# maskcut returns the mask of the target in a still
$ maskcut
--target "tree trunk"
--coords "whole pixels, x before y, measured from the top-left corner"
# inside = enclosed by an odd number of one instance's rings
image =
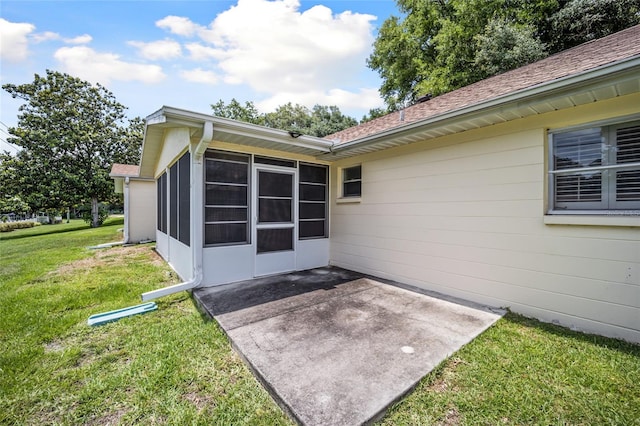
[[[98,202],[97,198],[92,198],[91,203],[91,207],[92,223],[90,227],[95,228],[99,226],[99,217]]]

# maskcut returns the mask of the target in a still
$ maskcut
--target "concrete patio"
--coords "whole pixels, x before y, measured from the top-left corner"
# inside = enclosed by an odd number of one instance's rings
[[[436,366],[499,319],[505,312],[467,302],[445,298],[409,287],[335,267],[328,267],[246,281],[222,286],[194,289],[193,296],[202,309],[215,318],[228,335],[233,346],[244,359],[281,407],[298,423],[306,425],[356,425],[369,423],[381,417],[386,409],[409,391]]]

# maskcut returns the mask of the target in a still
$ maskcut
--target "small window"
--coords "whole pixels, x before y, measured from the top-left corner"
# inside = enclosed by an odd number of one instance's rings
[[[361,197],[361,165],[357,165],[359,166],[355,166],[342,169],[342,197],[348,198],[351,197]]]
[[[640,122],[636,122],[555,132],[550,134],[550,159],[549,163],[550,209],[552,213],[570,212],[574,214],[579,213],[598,213],[602,212],[620,214],[640,209]]]

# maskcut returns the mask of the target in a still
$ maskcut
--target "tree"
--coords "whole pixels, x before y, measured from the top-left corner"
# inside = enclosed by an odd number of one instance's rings
[[[7,151],[0,153],[0,215],[4,213],[27,213],[30,209],[29,205],[22,200],[17,190],[17,185],[19,173],[21,166],[21,162]]]
[[[114,143],[113,152],[114,152],[111,163],[130,164],[136,164],[140,161],[142,145],[144,134],[145,120],[139,117],[135,117],[129,120],[127,126],[120,129],[120,136]]]
[[[258,111],[253,102],[247,101],[243,107],[240,102],[233,98],[227,106],[223,100],[219,100],[216,104],[212,104],[213,115],[224,118],[227,118],[241,121],[260,125],[264,124],[264,118]]]
[[[560,51],[588,41],[600,38],[640,23],[640,0],[571,0],[561,9],[551,16],[550,21],[551,30],[549,36],[549,42],[552,52]]]
[[[487,26],[483,34],[476,36],[477,47],[475,63],[483,73],[488,76],[497,74],[534,62],[547,56],[545,45],[533,35],[535,30],[531,25],[518,26],[504,20],[492,19]]]
[[[310,110],[302,105],[289,103],[280,106],[273,112],[260,114],[252,102],[246,102],[244,106],[233,98],[227,106],[222,99],[211,105],[215,116],[234,119],[273,128],[298,132],[303,134],[321,137],[328,135],[358,124],[356,119],[342,114],[337,106],[326,106],[316,105]]]
[[[374,109],[370,109],[368,114],[364,115],[363,117],[360,121],[360,123],[364,123],[370,121],[388,114],[394,111],[391,107],[386,109],[382,108],[372,108]]]
[[[128,128],[124,115],[125,107],[117,102],[113,94],[101,85],[95,85],[63,73],[47,70],[46,76],[34,75],[34,82],[20,85],[6,84],[2,88],[14,97],[26,101],[19,109],[18,126],[9,130],[11,143],[22,147],[15,159],[20,162],[21,168],[17,175],[20,193],[33,210],[44,209],[60,209],[80,203],[91,203],[92,226],[99,226],[98,202],[108,198],[112,191],[112,184],[108,174],[114,158],[124,162],[138,161],[131,158],[139,154],[140,141],[139,136],[140,120],[134,121]]]
[[[394,109],[401,108],[426,94],[436,96],[541,58],[545,55],[640,23],[639,0],[396,0],[403,18],[390,17],[383,24],[374,43],[374,49],[366,64],[383,78],[380,92],[389,108]]]

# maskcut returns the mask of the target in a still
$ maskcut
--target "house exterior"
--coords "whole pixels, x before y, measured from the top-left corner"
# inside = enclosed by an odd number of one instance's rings
[[[640,43],[640,25],[513,70],[321,139],[164,106],[148,117],[140,167],[136,179],[154,180],[154,212],[143,210],[147,224],[154,223],[157,249],[186,282],[143,295],[149,299],[196,286],[218,285],[270,274],[334,265],[488,305],[506,307],[522,314],[589,332],[640,342]]]
[[[155,216],[156,184],[155,179],[139,177],[139,166],[135,165],[113,164],[110,176],[114,180],[115,188],[115,193],[123,193],[124,211],[124,243],[138,243],[142,241],[154,241],[156,238],[156,230],[155,221],[148,219]]]

